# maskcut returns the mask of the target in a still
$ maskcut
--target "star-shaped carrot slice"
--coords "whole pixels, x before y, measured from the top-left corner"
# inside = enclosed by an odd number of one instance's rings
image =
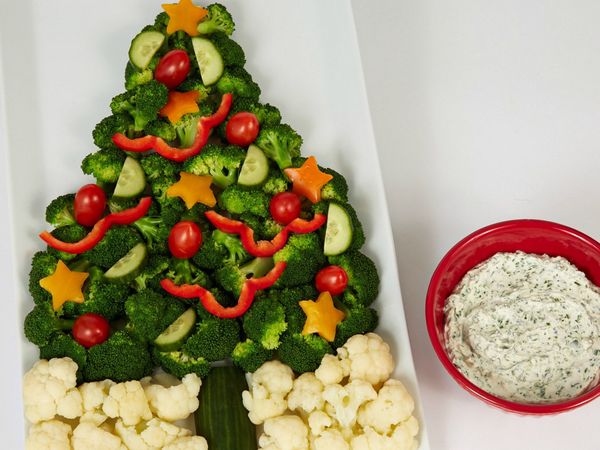
[[[170,91],[168,95],[168,101],[160,111],[160,115],[167,117],[172,124],[174,124],[180,120],[182,116],[188,113],[199,112],[199,107],[197,103],[199,96],[199,91],[195,90],[187,92]]]
[[[311,155],[300,168],[288,168],[283,171],[293,183],[293,191],[297,194],[304,196],[313,203],[319,202],[321,198],[321,188],[333,178],[333,176],[320,171],[315,158]]]
[[[316,333],[329,342],[333,342],[335,338],[337,325],[345,318],[345,313],[335,308],[331,294],[326,291],[320,294],[316,302],[311,300],[305,300],[298,302],[307,317],[302,333],[304,335]]]
[[[180,197],[185,203],[187,208],[190,209],[197,203],[201,203],[210,207],[214,207],[216,203],[216,199],[213,192],[210,187],[212,180],[212,176],[200,176],[184,172],[180,172],[180,180],[168,188],[166,193],[168,197]]]
[[[167,33],[170,34],[180,30],[184,31],[191,36],[197,36],[199,33],[197,29],[198,23],[207,15],[208,10],[193,4],[191,0],[180,0],[178,4],[162,4],[162,8],[165,10],[169,17],[169,21],[167,27]]]
[[[85,281],[88,277],[90,273],[72,271],[66,266],[62,260],[59,260],[55,270],[53,274],[44,278],[40,279],[39,283],[41,287],[50,293],[52,297],[53,310],[59,310],[65,302],[70,301],[78,303],[83,303],[84,299],[82,288]]]

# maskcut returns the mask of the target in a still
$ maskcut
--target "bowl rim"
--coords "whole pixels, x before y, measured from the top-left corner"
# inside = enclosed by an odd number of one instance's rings
[[[590,402],[600,396],[600,384],[587,392],[575,398],[562,402],[550,404],[527,404],[514,402],[497,397],[478,387],[465,377],[453,364],[446,353],[443,342],[440,341],[434,322],[434,301],[436,291],[449,264],[457,253],[466,246],[486,235],[502,230],[513,228],[517,229],[532,228],[551,229],[577,238],[600,254],[600,243],[589,236],[573,228],[555,222],[537,219],[515,219],[495,223],[485,226],[469,234],[454,245],[441,259],[431,277],[426,295],[425,314],[427,329],[430,340],[436,354],[445,369],[458,384],[468,392],[477,398],[493,406],[509,412],[525,415],[540,415],[555,414],[569,411]]]

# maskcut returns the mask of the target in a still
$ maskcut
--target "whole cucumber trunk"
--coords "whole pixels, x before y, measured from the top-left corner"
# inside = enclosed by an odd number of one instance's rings
[[[237,368],[231,367],[215,367],[203,381],[199,396],[199,407],[195,413],[196,432],[207,439],[209,450],[257,450],[256,428],[249,420],[245,407],[242,402],[242,392],[248,388],[244,372]]]

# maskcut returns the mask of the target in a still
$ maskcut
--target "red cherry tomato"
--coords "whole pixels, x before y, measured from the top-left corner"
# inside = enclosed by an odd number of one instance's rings
[[[74,204],[74,210],[75,220],[81,225],[90,227],[96,224],[102,217],[104,213],[106,205],[106,196],[102,188],[95,184],[87,184],[80,188],[75,197]]]
[[[322,269],[322,270],[317,273],[316,278],[316,287],[319,292],[329,291],[330,294],[334,296],[343,293],[347,286],[348,282],[348,276],[344,269],[336,265],[332,265]]]
[[[285,225],[289,224],[290,222],[299,217],[301,209],[301,202],[299,197],[295,194],[291,192],[284,192],[276,194],[271,200],[269,207],[273,219],[280,224]]]
[[[247,146],[254,142],[259,132],[260,127],[258,119],[253,113],[247,112],[240,112],[233,115],[228,121],[226,127],[226,137],[229,143],[240,146]]]
[[[100,344],[105,341],[109,336],[110,327],[108,321],[103,316],[92,313],[85,313],[77,318],[74,323],[72,330],[73,337],[78,343],[87,348]]]
[[[190,69],[190,60],[186,51],[182,50],[172,50],[165,54],[160,60],[155,69],[154,78],[168,88],[173,89],[178,86],[184,81],[188,74]]]
[[[196,254],[202,243],[202,236],[200,228],[194,222],[188,221],[181,221],[174,225],[170,232],[168,239],[168,245],[171,253],[174,257],[184,259],[190,258]]]

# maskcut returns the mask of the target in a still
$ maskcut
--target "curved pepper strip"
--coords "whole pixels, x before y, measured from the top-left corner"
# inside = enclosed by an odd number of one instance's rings
[[[199,153],[206,143],[213,128],[223,122],[226,118],[230,110],[232,102],[232,94],[227,93],[222,96],[221,103],[217,111],[210,116],[201,117],[198,122],[196,135],[194,141],[190,147],[184,148],[178,148],[168,145],[162,138],[151,135],[138,138],[131,139],[120,133],[116,133],[112,138],[114,144],[123,150],[133,152],[145,152],[153,149],[162,156],[168,159],[179,162],[186,160],[186,159]]]
[[[73,243],[66,243],[54,237],[50,232],[46,231],[40,233],[39,237],[51,247],[57,250],[73,254],[80,254],[89,250],[100,242],[112,225],[126,225],[135,222],[146,215],[151,205],[152,201],[151,197],[145,197],[140,200],[139,204],[135,207],[124,210],[117,213],[112,213],[101,219],[97,222],[89,233],[80,241]]]
[[[236,306],[232,307],[225,307],[221,305],[210,291],[198,285],[176,285],[171,279],[165,278],[160,283],[163,289],[168,293],[175,296],[188,299],[198,297],[203,307],[210,313],[220,318],[236,318],[242,316],[250,307],[253,303],[256,291],[265,289],[270,287],[274,284],[284,271],[286,266],[286,262],[277,262],[271,271],[264,276],[259,278],[252,278],[245,281],[242,287]]]

